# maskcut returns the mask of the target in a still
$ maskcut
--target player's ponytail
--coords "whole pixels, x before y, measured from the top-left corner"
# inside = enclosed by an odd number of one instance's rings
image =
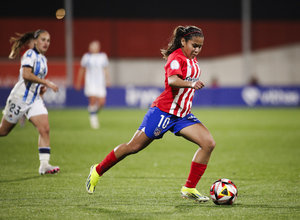
[[[28,32],[24,34],[21,34],[17,33],[15,34],[19,37],[11,37],[10,39],[10,43],[13,43],[11,50],[11,52],[9,56],[10,59],[14,59],[19,53],[21,49],[24,45],[29,43],[31,39],[34,39],[35,32],[33,30],[32,32]]]
[[[187,41],[191,39],[193,36],[197,36],[204,37],[202,30],[199,28],[194,26],[190,26],[182,27],[184,26],[179,26],[174,30],[172,38],[169,43],[167,48],[165,49],[161,49],[161,53],[163,54],[163,58],[166,59],[167,59],[170,54],[182,46],[181,43],[181,39],[183,38]]]

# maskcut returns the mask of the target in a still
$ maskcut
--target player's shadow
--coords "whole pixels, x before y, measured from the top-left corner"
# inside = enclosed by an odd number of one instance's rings
[[[181,209],[186,211],[187,208],[193,208],[218,209],[245,208],[253,209],[251,208],[260,209],[288,209],[295,210],[300,209],[300,206],[291,206],[287,207],[285,206],[279,207],[281,206],[276,206],[265,204],[251,204],[235,203],[231,205],[215,205],[203,204],[199,206],[199,204],[190,203],[188,204],[181,204],[174,207],[178,209],[178,210],[182,210]]]
[[[3,183],[16,182],[28,180],[40,178],[42,176],[32,176],[30,177],[26,177],[20,178],[9,180],[0,180],[0,183]]]
[[[294,209],[292,210],[298,209],[299,211],[300,207],[299,205],[297,206],[276,206],[265,204],[250,204],[236,203],[238,204],[233,204],[233,206],[237,206],[245,208],[249,208],[266,209]]]

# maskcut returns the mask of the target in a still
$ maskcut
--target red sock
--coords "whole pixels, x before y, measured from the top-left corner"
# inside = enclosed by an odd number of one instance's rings
[[[189,188],[195,188],[197,184],[201,178],[205,171],[207,167],[207,165],[206,164],[202,164],[194,162],[192,162],[190,172],[187,180],[185,186]]]
[[[96,168],[97,173],[101,176],[108,170],[118,162],[120,161],[116,158],[116,157],[114,153],[114,150],[112,150],[104,159]]]

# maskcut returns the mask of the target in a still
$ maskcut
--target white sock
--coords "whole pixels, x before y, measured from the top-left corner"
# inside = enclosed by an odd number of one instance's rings
[[[40,147],[39,150],[39,156],[40,164],[43,165],[48,165],[50,160],[50,147]]]

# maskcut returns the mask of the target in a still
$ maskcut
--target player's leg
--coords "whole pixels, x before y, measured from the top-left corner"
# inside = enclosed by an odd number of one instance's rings
[[[106,97],[107,93],[106,88],[105,86],[101,86],[97,88],[97,91],[95,91],[95,96],[97,96],[97,104],[98,110],[100,110],[105,106],[106,102]]]
[[[25,105],[22,101],[8,97],[6,105],[2,113],[3,113],[3,116],[1,120],[0,129],[0,136],[4,136],[8,135],[18,122],[23,115],[25,114],[26,108],[26,103]]]
[[[89,193],[93,193],[100,177],[107,171],[116,164],[127,156],[133,154],[134,154],[140,151],[149,145],[153,140],[153,139],[148,138],[144,132],[140,130],[138,130],[134,135],[132,139],[127,143],[124,143],[119,145],[112,151],[108,154],[100,164],[96,164],[91,167],[90,173],[87,179],[86,184],[86,189]]]
[[[30,121],[36,128],[39,133],[39,137],[38,144],[39,147],[49,146],[50,144],[50,128],[49,124],[48,115],[46,114],[42,114],[44,115],[38,115],[30,117]]]
[[[27,116],[29,120],[36,128],[39,133],[38,147],[40,164],[39,171],[40,174],[53,173],[51,174],[56,173],[60,170],[58,166],[53,166],[49,164],[50,158],[51,149],[50,146],[50,129],[48,117],[48,112],[44,105],[43,101],[41,100],[37,100],[32,105],[29,110]]]
[[[91,127],[95,129],[100,128],[100,121],[98,115],[99,111],[101,111],[103,107],[104,107],[106,102],[106,98],[104,97],[97,97],[99,96],[95,97],[96,98],[96,102],[92,108],[95,112],[93,113],[90,112],[90,117]]]
[[[3,116],[1,121],[0,128],[0,136],[5,136],[9,134],[11,130],[15,127],[16,124],[11,123],[6,120],[4,116]]]
[[[196,201],[200,202],[204,202],[208,201],[208,197],[202,195],[196,190],[196,186],[199,181],[204,173],[206,169],[208,163],[212,152],[215,146],[215,142],[207,128],[201,123],[199,123],[183,128],[178,134],[184,137],[184,138],[197,144],[199,147],[194,156],[192,160],[190,172],[188,178],[184,187],[182,187],[181,194],[184,198],[194,199]]]
[[[98,97],[98,107],[100,111],[105,105],[106,103],[106,97]]]
[[[150,138],[146,136],[146,135],[143,131],[139,130],[138,129],[132,138],[128,143],[126,143],[119,145],[114,149],[114,153],[116,157],[119,161],[125,158],[126,156],[137,153],[142,150],[150,144],[150,143],[154,140]]]
[[[90,96],[88,97],[89,103],[88,108],[89,114],[90,124],[93,129],[98,129],[100,125],[99,124],[97,113],[98,113],[99,108],[97,103],[98,99],[96,96]]]
[[[216,144],[212,136],[206,127],[201,123],[199,123],[183,128],[179,133],[179,135],[192,142],[198,145],[199,147],[194,156],[192,161],[197,163],[208,164],[211,154],[214,149]]]
[[[39,153],[39,158],[40,162],[39,173],[42,174],[51,173],[51,174],[59,172],[59,167],[57,166],[53,166],[49,164],[50,158],[51,149],[50,146],[50,130],[48,118],[48,114],[44,114],[42,115],[38,115],[30,117],[30,122],[35,126],[39,133],[38,147]]]

